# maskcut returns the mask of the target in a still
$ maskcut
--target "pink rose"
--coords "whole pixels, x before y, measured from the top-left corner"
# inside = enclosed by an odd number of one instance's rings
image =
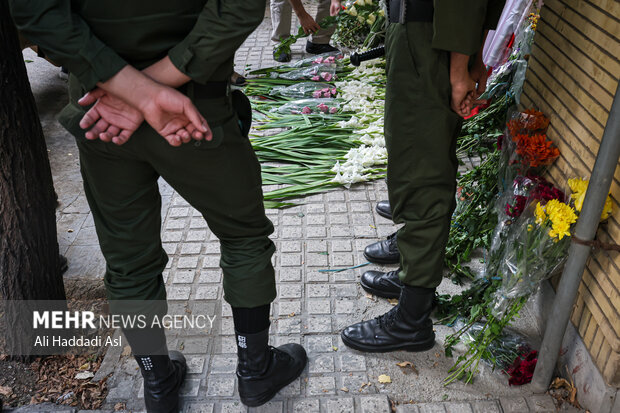
[[[330,107],[329,113],[334,114],[338,112],[338,108],[336,107],[332,107],[331,109]]]
[[[319,76],[312,76],[311,79],[313,81],[318,81],[320,80]]]
[[[337,94],[337,90],[336,88],[332,88],[331,91],[331,95],[335,96]]]
[[[329,107],[326,104],[322,103],[318,105],[317,106],[317,107],[321,112],[326,113],[329,111]]]
[[[312,93],[313,98],[320,98],[322,96],[322,92],[319,90],[317,90]]]
[[[322,57],[317,57],[313,62],[313,63],[319,64],[323,63],[323,59]]]
[[[312,113],[312,109],[307,106],[303,107],[303,108],[301,113],[304,114],[308,114]]]
[[[326,81],[331,81],[334,76],[330,73],[326,72],[322,72],[321,75],[322,78]]]

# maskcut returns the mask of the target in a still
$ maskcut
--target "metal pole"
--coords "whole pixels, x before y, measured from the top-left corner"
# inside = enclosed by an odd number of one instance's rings
[[[583,273],[591,247],[573,242],[569,250],[568,257],[555,298],[552,312],[547,321],[547,326],[532,381],[532,388],[534,392],[545,392],[552,378],[562,344],[563,339]],[[575,236],[583,240],[593,240],[597,230],[606,198],[608,194],[620,154],[620,87],[618,87],[612,105],[581,212],[575,230]]]

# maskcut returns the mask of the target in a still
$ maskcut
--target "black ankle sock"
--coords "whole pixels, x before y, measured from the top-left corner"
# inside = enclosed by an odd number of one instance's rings
[[[166,355],[167,357],[168,352],[165,333],[163,328],[156,328],[132,329],[124,329],[123,332],[132,349],[133,355]]]
[[[238,333],[252,334],[262,331],[268,328],[270,324],[269,318],[270,304],[267,304],[262,306],[251,308],[243,308],[233,307],[232,309],[235,329]]]

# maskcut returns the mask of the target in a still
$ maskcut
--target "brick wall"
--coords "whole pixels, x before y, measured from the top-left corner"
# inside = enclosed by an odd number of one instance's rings
[[[620,2],[616,0],[545,0],[531,56],[522,99],[522,106],[538,108],[550,117],[551,123],[548,134],[561,150],[561,157],[549,171],[549,175],[560,187],[571,177],[590,177],[620,75]],[[572,321],[577,328],[597,366],[608,384],[620,387],[620,254],[616,252],[596,251],[590,256],[572,315]],[[611,188],[614,205],[614,215],[599,229],[598,236],[603,241],[620,243],[620,168],[617,168]]]

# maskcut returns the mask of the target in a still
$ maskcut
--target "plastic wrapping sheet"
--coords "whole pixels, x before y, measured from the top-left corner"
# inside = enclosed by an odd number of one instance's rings
[[[532,6],[534,0],[507,0],[503,11],[496,28],[492,33],[490,32],[484,47],[483,55],[483,59],[486,65],[493,67],[500,65],[506,62],[510,53],[507,47],[509,41],[512,35],[516,33]]]
[[[501,337],[490,344],[488,348],[488,352],[483,360],[495,369],[502,371],[507,370],[513,363],[516,358],[531,350],[531,346],[526,337],[510,329],[505,329]],[[480,334],[484,327],[483,323],[477,322],[467,329],[460,338],[465,345],[473,343]],[[466,325],[462,318],[458,318],[454,325],[455,330],[460,330]]]
[[[301,82],[288,86],[280,86],[274,87],[271,91],[271,95],[277,95],[289,98],[299,99],[304,98],[326,98],[335,97],[337,94],[337,90],[333,85],[322,82]]]
[[[524,213],[523,218],[518,221],[506,240],[505,248],[500,261],[497,274],[502,280],[501,285],[496,292],[492,309],[494,316],[498,318],[502,317],[514,299],[530,295],[536,291],[542,281],[550,277],[561,264],[565,261],[570,243],[570,237],[563,237],[562,239],[552,238],[549,234],[550,224],[537,225],[533,214],[534,206],[539,201],[533,201]]]
[[[275,108],[271,111],[283,114],[332,114],[337,113],[340,109],[340,103],[338,100],[329,98],[323,98],[319,99],[304,99],[292,101]]]
[[[283,67],[300,68],[305,67],[312,66],[316,64],[322,64],[326,66],[331,66],[329,65],[337,66],[343,58],[345,56],[339,51],[334,51],[312,56],[281,66]]]
[[[554,187],[551,183],[539,176],[523,176],[519,175],[513,180],[511,190],[504,191],[499,197],[496,206],[496,211],[498,218],[498,222],[494,230],[492,239],[484,269],[483,274],[487,278],[491,278],[497,275],[499,266],[509,237],[529,203],[540,201],[544,203],[551,199],[557,199],[563,202],[567,201],[566,192]]]
[[[320,82],[329,82],[337,80],[336,71],[336,66],[329,64],[315,64],[308,67],[304,67],[284,73],[276,75],[280,78],[291,80],[308,80]]]

